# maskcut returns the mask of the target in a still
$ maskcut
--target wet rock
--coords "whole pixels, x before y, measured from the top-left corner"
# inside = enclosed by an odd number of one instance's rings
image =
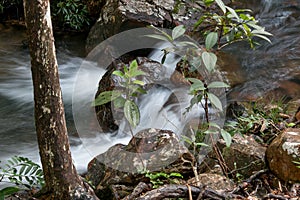
[[[237,174],[237,173],[241,175],[245,178],[249,177],[257,171],[261,170],[265,168],[265,154],[266,148],[257,143],[252,136],[242,136],[236,134],[233,138],[233,142],[229,148],[224,146],[226,145],[221,141],[220,147],[223,157],[228,168],[232,175]]]
[[[124,115],[122,109],[115,109],[111,103],[107,103],[107,104],[95,107],[97,118],[99,123],[101,127],[103,132],[112,132],[117,130],[118,126]],[[150,88],[153,83],[158,83],[164,80],[165,68],[160,63],[151,60],[145,57],[138,57],[136,59],[139,65],[139,69],[145,72],[145,75],[137,77],[137,79],[143,81],[145,84],[144,89]],[[121,80],[120,77],[112,75],[113,71],[118,70],[124,71],[124,65],[128,65],[128,63],[132,61],[133,58],[129,57],[122,57],[121,59],[117,60],[109,66],[107,71],[102,78],[99,83],[98,90],[96,94],[96,98],[101,92],[117,89],[125,89],[120,84]]]
[[[299,182],[300,180],[300,170],[294,162],[295,161],[300,162],[300,129],[290,129],[286,130],[280,134],[277,138],[275,138],[269,146],[266,153],[267,159],[268,164],[270,169],[276,176],[284,181],[288,181]]]
[[[194,158],[187,148],[180,144],[177,135],[170,131],[155,129],[148,129],[138,132],[132,140],[126,145],[118,144],[113,146],[106,152],[97,156],[89,163],[86,177],[89,182],[96,187],[96,193],[100,198],[105,199],[110,198],[112,194],[111,189],[111,185],[118,185],[120,184],[128,186],[133,186],[137,184],[141,181],[145,181],[145,177],[142,172],[146,170],[153,171],[158,171],[167,173],[176,172],[186,176],[192,175],[192,163],[194,162]]]
[[[98,44],[109,37],[126,30],[152,25],[165,28],[172,28],[176,25],[183,24],[190,30],[192,29],[195,22],[199,19],[200,13],[197,9],[194,9],[196,5],[190,3],[182,4],[174,0],[166,0],[162,1],[154,0],[137,0],[133,1],[125,0],[107,0],[100,13],[100,17],[92,28],[87,39],[86,49],[88,53]]]

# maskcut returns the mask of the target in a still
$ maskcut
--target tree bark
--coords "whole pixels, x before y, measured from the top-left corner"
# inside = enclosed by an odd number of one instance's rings
[[[97,199],[90,188],[85,185],[77,173],[72,161],[66,125],[64,109],[62,100],[56,56],[52,28],[50,12],[50,5],[49,0],[24,0],[25,20],[28,32],[32,75],[34,90],[35,114],[35,123],[39,148],[46,186],[43,188],[47,191],[47,195],[46,199],[66,200],[71,199]]]

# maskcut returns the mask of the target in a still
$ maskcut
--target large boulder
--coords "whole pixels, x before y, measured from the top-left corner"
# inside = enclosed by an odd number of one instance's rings
[[[168,130],[150,129],[146,129],[136,134],[127,145],[118,144],[113,146],[104,153],[97,156],[88,164],[88,170],[86,178],[90,183],[96,187],[96,192],[101,198],[106,199],[110,198],[112,194],[111,187],[113,185],[119,185],[134,186],[145,179],[143,172],[148,171],[152,172],[156,171],[168,173],[177,172],[188,177],[193,174],[192,166],[195,161],[194,157],[185,146],[180,143],[176,134]]]
[[[109,37],[126,30],[152,25],[165,28],[172,28],[176,25],[183,24],[190,30],[192,30],[194,23],[198,20],[201,15],[200,8],[199,10],[195,9],[196,4],[190,3],[183,3],[173,0],[167,0],[161,1],[155,0],[151,1],[147,0],[136,0],[132,1],[126,0],[107,0],[100,13],[100,17],[90,31],[87,39],[86,48],[87,52],[89,52],[97,45]]]
[[[226,164],[228,168],[229,172],[233,172],[233,174],[239,174],[246,178],[252,176],[256,172],[265,168],[265,154],[266,148],[261,145],[255,141],[253,137],[245,135],[243,136],[237,134],[233,137],[233,141],[229,149],[227,146],[226,148],[224,142],[221,142],[220,146],[223,157]]]
[[[268,164],[270,169],[276,176],[284,181],[300,182],[300,170],[298,167],[300,164],[296,164],[295,162],[300,162],[300,129],[290,128],[281,133],[279,136],[274,139],[267,149],[266,153]]]

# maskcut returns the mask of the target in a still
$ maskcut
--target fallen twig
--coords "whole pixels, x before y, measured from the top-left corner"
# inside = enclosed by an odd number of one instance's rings
[[[230,193],[234,194],[242,190],[243,190],[248,187],[251,182],[258,177],[263,174],[269,171],[267,170],[269,169],[265,169],[261,170],[257,172],[241,183]]]
[[[131,200],[138,197],[143,193],[150,190],[150,185],[143,182],[140,182],[134,189],[132,193],[123,198],[122,200]]]
[[[277,195],[270,193],[266,195],[265,195],[263,199],[271,199],[284,200],[288,200],[288,198],[285,198],[285,197],[281,195]]]

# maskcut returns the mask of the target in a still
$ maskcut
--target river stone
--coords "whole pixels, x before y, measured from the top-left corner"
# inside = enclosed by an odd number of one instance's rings
[[[86,42],[86,51],[89,52],[99,43],[112,36],[123,31],[135,28],[145,27],[149,25],[165,28],[173,28],[174,26],[182,24],[186,26],[187,30],[191,31],[194,27],[194,23],[197,22],[201,15],[201,10],[199,10],[195,9],[196,4],[191,2],[183,4],[178,1],[172,0],[132,0],[107,0],[100,12],[100,17],[91,29]]]
[[[159,62],[153,61],[145,57],[137,57],[136,59],[139,66],[139,69],[146,73],[144,75],[136,77],[145,83],[144,89],[149,89],[155,83],[159,83],[165,79],[164,75],[166,69]],[[111,103],[107,103],[107,104],[95,107],[97,119],[103,132],[112,132],[118,130],[118,125],[123,118],[123,109],[115,109]],[[112,72],[116,70],[124,71],[124,65],[126,65],[133,60],[133,57],[128,56],[124,56],[117,60],[110,65],[100,81],[96,95],[96,98],[101,92],[113,90],[116,88],[121,88],[122,86],[120,84],[121,80],[119,76],[112,75]]]
[[[128,145],[117,144],[108,149],[105,153],[99,155],[92,160],[88,165],[88,171],[85,178],[96,188],[96,194],[103,199],[107,199],[111,197],[111,186],[120,184],[129,186],[133,186],[137,184],[141,181],[145,181],[145,177],[141,172],[147,170],[151,172],[156,171],[168,173],[175,172],[181,173],[183,175],[188,176],[193,174],[192,165],[194,162],[194,157],[185,146],[180,143],[176,134],[167,130],[151,129],[147,129],[137,133],[130,141]]]
[[[225,142],[221,140],[219,145],[221,149],[222,154],[226,164],[230,171],[228,172],[233,171],[240,174],[246,178],[252,176],[256,172],[265,168],[265,154],[266,148],[259,144],[255,140],[252,136],[248,136],[246,135],[242,136],[237,133],[233,138],[233,142],[229,148],[225,146]]]
[[[300,182],[300,170],[294,162],[295,161],[300,162],[300,129],[292,128],[287,129],[274,139],[267,149],[266,155],[268,164],[270,169],[276,176],[284,181]]]

